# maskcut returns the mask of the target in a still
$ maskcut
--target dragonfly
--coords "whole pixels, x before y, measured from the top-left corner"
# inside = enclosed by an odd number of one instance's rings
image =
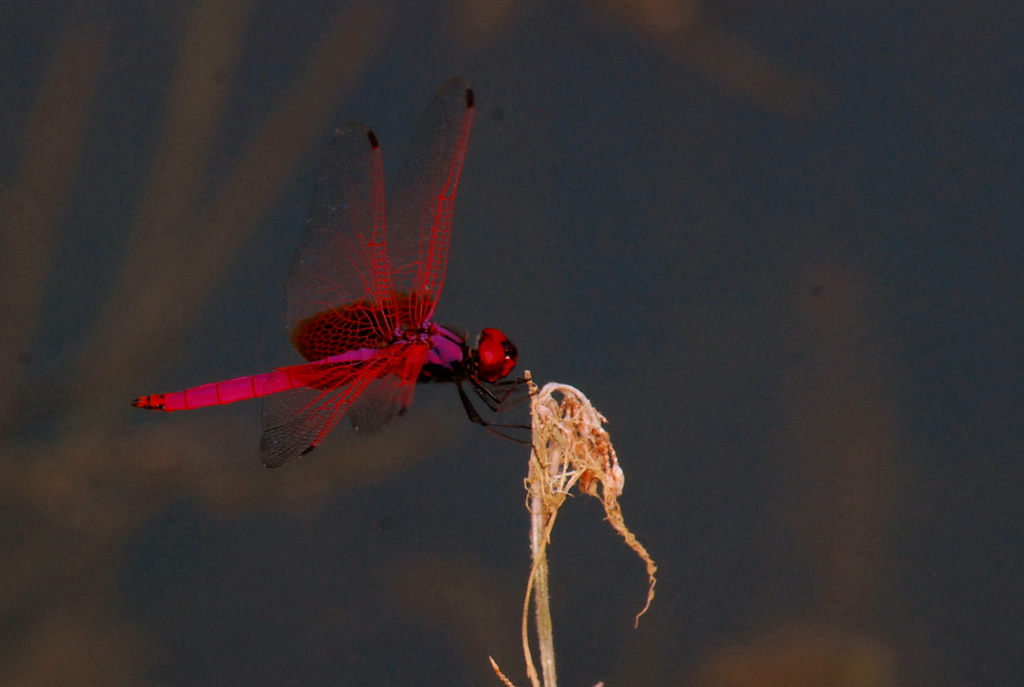
[[[345,415],[358,432],[374,431],[405,412],[412,402],[416,383],[454,381],[468,418],[492,431],[502,424],[486,421],[467,395],[468,386],[492,412],[500,411],[523,380],[507,379],[517,364],[518,352],[511,340],[497,328],[484,328],[472,347],[462,331],[432,321],[446,275],[455,199],[474,115],[474,93],[466,82],[453,78],[440,89],[414,133],[405,165],[386,206],[382,153],[375,133],[363,124],[351,124],[337,131],[317,172],[307,225],[286,281],[287,326],[292,344],[306,362],[260,374],[206,384],[171,393],[146,395],[131,401],[134,407],[175,412],[262,397],[261,461],[275,468],[309,453],[320,444]]]

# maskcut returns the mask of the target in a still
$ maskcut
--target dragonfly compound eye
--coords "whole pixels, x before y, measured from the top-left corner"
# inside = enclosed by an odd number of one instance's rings
[[[518,354],[516,347],[502,331],[492,328],[487,328],[482,331],[478,340],[477,351],[477,374],[482,381],[494,382],[504,378],[514,369],[517,362]]]

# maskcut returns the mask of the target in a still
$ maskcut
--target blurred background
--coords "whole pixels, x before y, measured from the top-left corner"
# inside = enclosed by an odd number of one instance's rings
[[[274,471],[259,465],[259,402],[168,415],[132,409],[129,399],[298,363],[283,328],[283,281],[302,232],[316,166],[334,128],[355,119],[374,127],[393,177],[407,139],[435,91],[453,74],[473,84],[478,108],[458,200],[448,276],[437,319],[473,332],[497,325],[519,345],[521,369],[581,388],[605,415],[626,476],[625,519],[660,565],[658,596],[636,630],[632,621],[647,592],[643,566],[608,527],[597,501],[575,498],[562,513],[552,541],[555,634],[562,685],[1007,685],[1024,672],[1021,507],[1022,170],[1022,79],[1020,3],[635,0],[453,0],[430,2],[204,0],[179,3],[2,2],[0,24],[0,685],[497,685],[487,655],[524,686],[518,622],[529,565],[524,487],[528,451],[467,423],[453,387],[420,388],[412,412],[371,437],[356,437],[344,423],[314,455]]]

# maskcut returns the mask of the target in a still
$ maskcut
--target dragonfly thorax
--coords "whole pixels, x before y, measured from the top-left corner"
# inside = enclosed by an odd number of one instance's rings
[[[451,328],[430,324],[428,340],[431,346],[424,369],[423,381],[446,381],[456,378],[492,383],[503,379],[511,373],[517,362],[518,352],[515,346],[502,331],[492,328],[485,328],[478,337],[476,347],[470,349],[464,336]]]

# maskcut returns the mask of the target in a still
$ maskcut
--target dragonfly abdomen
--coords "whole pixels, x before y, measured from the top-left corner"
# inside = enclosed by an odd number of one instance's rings
[[[132,400],[132,405],[139,408],[168,411],[188,410],[201,407],[226,404],[300,387],[305,385],[304,379],[297,376],[272,372],[206,384],[177,392],[149,395]]]

